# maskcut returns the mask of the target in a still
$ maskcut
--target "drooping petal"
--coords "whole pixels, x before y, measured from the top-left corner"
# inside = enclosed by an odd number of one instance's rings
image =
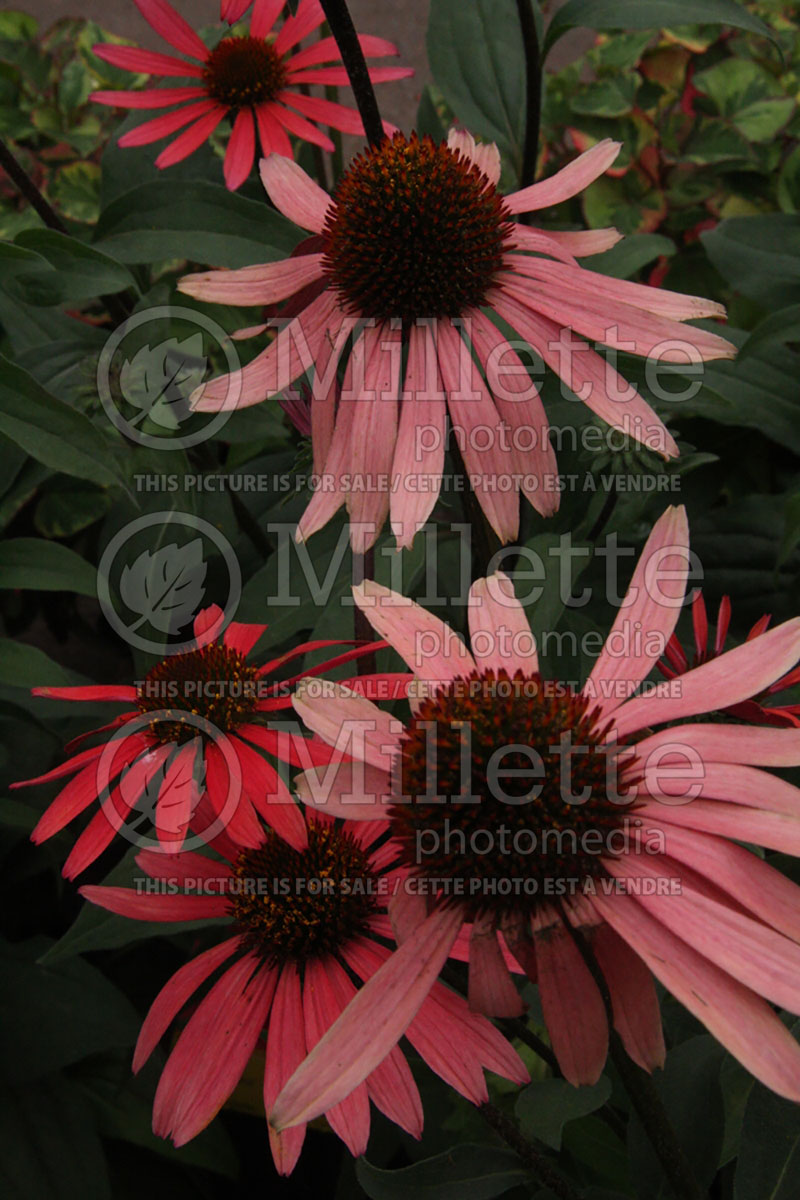
[[[688,745],[704,762],[735,763],[764,767],[786,767],[800,765],[800,730],[723,724],[703,724],[699,723],[667,728],[650,735],[637,743],[637,755],[645,765],[651,753],[657,751],[662,754],[672,745],[680,755]]]
[[[199,798],[199,788],[195,773],[203,745],[199,736],[181,746],[167,767],[156,803],[155,821],[157,837],[162,848],[175,852],[181,849]]]
[[[307,1050],[300,978],[295,963],[287,962],[281,969],[274,996],[270,1016],[265,1061],[264,1089],[263,1093],[265,1112],[269,1111],[278,1094],[305,1057]],[[278,1133],[268,1124],[269,1137],[274,1163],[279,1174],[288,1176],[292,1172],[302,1150],[306,1128],[304,1123]]]
[[[121,136],[118,141],[119,146],[124,148],[149,144],[171,134],[194,120],[207,114],[220,112],[220,120],[225,111],[211,98],[183,106],[173,112],[143,122]]]
[[[179,1011],[195,992],[236,949],[240,943],[238,935],[212,947],[185,964],[172,975],[153,1001],[141,1029],[134,1052],[132,1070],[136,1074],[149,1058],[158,1043]]]
[[[354,553],[365,553],[376,542],[389,510],[389,482],[396,439],[398,402],[402,352],[401,330],[392,328],[386,324],[367,327],[353,350],[350,360],[355,375],[355,361],[358,354],[363,354],[363,389],[352,395],[353,417],[350,440],[349,471],[353,484],[347,498],[351,545]],[[342,404],[348,399],[346,380],[342,395]]]
[[[497,933],[490,918],[476,919],[472,928],[469,946],[468,996],[470,1008],[487,1016],[506,1017],[518,1017],[524,1012],[525,1005],[512,980],[498,941]]]
[[[181,1033],[161,1076],[154,1101],[153,1130],[161,1137],[171,1136],[175,1146],[183,1145],[207,1126],[228,1098],[241,1077],[263,1029],[277,981],[277,972],[248,954],[229,967],[204,998]]]
[[[323,689],[301,682],[293,698],[293,706],[309,729],[331,745],[339,745],[342,751],[384,771],[390,770],[402,730],[401,722],[365,698],[338,684],[326,680]]]
[[[206,60],[209,53],[208,49],[191,27],[166,0],[133,0],[145,19],[156,32],[178,51],[202,62]]]
[[[227,915],[228,903],[226,897],[159,893],[139,893],[130,888],[98,885],[85,885],[77,890],[85,899],[108,911],[137,920],[163,922],[203,920]]]
[[[233,191],[243,184],[251,171],[255,155],[255,127],[252,111],[248,108],[242,108],[236,115],[224,158],[224,176],[227,188]]]
[[[602,1072],[608,1053],[608,1024],[601,994],[572,937],[561,920],[543,912],[534,915],[534,936],[541,1004],[552,1046],[566,1079],[575,1086],[594,1084]]]
[[[602,924],[593,932],[592,948],[610,993],[615,1028],[619,1031],[628,1055],[645,1070],[650,1071],[657,1067],[663,1067],[666,1054],[660,1008],[651,973],[643,961],[609,925]]]
[[[362,762],[357,761],[351,763],[343,762],[306,771],[294,778],[293,785],[294,791],[300,800],[311,808],[320,809],[330,816],[355,821],[369,821],[385,818],[391,794],[391,782],[387,772]]]
[[[327,193],[307,175],[300,166],[291,160],[278,156],[271,156],[260,163],[261,178],[266,191],[276,208],[291,221],[313,233],[321,233],[324,226],[330,199]]]
[[[777,1015],[762,998],[721,970],[655,920],[631,897],[620,895],[605,897],[598,894],[590,899],[600,914],[639,955],[663,984],[756,1078],[777,1093],[795,1101],[800,1100],[800,1047]]]
[[[185,159],[201,145],[217,127],[226,114],[226,110],[223,106],[219,105],[198,120],[169,144],[157,157],[155,161],[156,166],[163,169]]]
[[[462,920],[460,912],[454,907],[434,912],[372,977],[312,1051],[278,1097],[268,1119],[279,1130],[310,1119],[326,1111],[358,1086],[395,1046],[419,1010],[444,963]]]
[[[407,365],[394,458],[392,464],[392,487],[390,499],[391,525],[400,547],[410,547],[416,532],[429,517],[438,499],[444,463],[446,438],[446,404],[437,363],[435,343],[429,324],[411,326],[409,331]]]

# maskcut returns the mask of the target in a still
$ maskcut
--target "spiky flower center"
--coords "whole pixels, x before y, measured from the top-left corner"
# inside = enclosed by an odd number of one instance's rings
[[[230,732],[249,718],[255,711],[258,699],[258,669],[248,663],[242,654],[220,643],[212,643],[200,649],[167,657],[150,670],[138,689],[137,702],[141,713],[158,712],[159,716],[151,723],[151,733],[162,743],[187,741],[203,732],[196,722],[192,722],[188,714],[200,718],[221,731]]]
[[[276,51],[272,42],[247,35],[223,38],[210,54],[203,71],[203,78],[210,96],[232,110],[274,100],[286,84],[286,68],[282,56]]]
[[[403,860],[416,874],[450,882],[439,887],[443,895],[460,898],[473,914],[483,909],[501,912],[533,908],[553,894],[566,894],[588,877],[599,873],[609,833],[621,825],[633,774],[627,762],[621,771],[615,753],[608,748],[588,700],[562,685],[552,685],[539,676],[488,671],[450,682],[421,703],[403,737],[391,815],[394,836],[402,843]]]
[[[266,843],[260,848],[243,851],[235,864],[230,910],[246,946],[274,965],[290,961],[301,963],[313,958],[335,955],[345,943],[367,932],[369,918],[377,903],[378,885],[366,853],[351,833],[311,819],[308,823],[308,848],[300,853],[275,834],[268,832]]]
[[[501,268],[503,255],[510,242],[510,216],[497,189],[472,162],[443,143],[437,145],[429,136],[405,138],[400,132],[356,158],[342,177],[333,197],[323,234],[326,275],[353,312],[383,321],[398,317],[408,326],[418,319],[463,316],[470,308],[482,306]]]

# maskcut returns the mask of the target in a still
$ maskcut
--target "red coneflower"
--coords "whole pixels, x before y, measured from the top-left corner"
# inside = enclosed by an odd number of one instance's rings
[[[226,964],[182,1030],[164,1068],[155,1096],[153,1131],[181,1146],[205,1128],[230,1095],[260,1041],[265,1043],[264,1103],[268,1110],[288,1078],[356,995],[360,981],[369,980],[391,957],[392,927],[385,910],[388,897],[405,881],[406,871],[395,866],[396,847],[386,841],[387,821],[366,822],[345,830],[323,813],[309,817],[305,847],[296,850],[268,831],[255,847],[243,851],[224,834],[212,843],[224,861],[193,853],[166,856],[144,851],[136,860],[147,875],[170,883],[190,881],[194,894],[156,894],[115,887],[91,886],[80,889],[88,900],[115,913],[146,921],[192,921],[209,917],[229,917],[232,924],[220,942],[182,967],[158,994],[143,1025],[134,1054],[133,1069],[138,1072],[172,1022],[198,989]],[[405,1032],[410,1044],[439,1076],[476,1105],[487,1100],[484,1068],[523,1084],[529,1077],[520,1057],[486,1018],[470,1011],[464,999],[430,979],[426,996]],[[365,1153],[370,1130],[370,1102],[413,1137],[421,1136],[423,1117],[420,1095],[404,1056],[395,1044],[352,1088],[324,1110],[330,1125],[355,1156]],[[303,1147],[305,1124],[280,1133],[269,1130],[273,1158],[280,1174],[290,1174]],[[347,1060],[359,1061],[361,1048],[358,1036],[346,1049]]]
[[[16,788],[73,776],[40,818],[31,836],[37,844],[53,836],[98,799],[101,805],[70,851],[62,873],[73,879],[106,849],[148,792],[155,792],[153,821],[159,846],[170,852],[180,851],[190,827],[200,835],[194,817],[204,790],[214,814],[211,828],[222,825],[236,844],[257,847],[263,837],[259,815],[296,849],[305,847],[305,826],[301,813],[276,768],[260,752],[296,767],[328,762],[331,750],[319,741],[270,727],[268,715],[291,708],[291,693],[298,680],[371,652],[383,644],[361,645],[342,652],[327,662],[287,679],[275,679],[285,665],[314,650],[343,644],[331,641],[307,642],[259,667],[248,658],[267,626],[230,622],[219,640],[224,613],[215,605],[199,613],[193,625],[197,648],[164,658],[136,685],[33,688],[34,695],[57,699],[120,702],[134,706],[101,728],[76,739],[70,748],[96,733],[112,732],[108,739],[80,752],[46,774],[10,785]],[[357,682],[369,694],[371,676]]]
[[[155,76],[196,79],[195,84],[167,88],[151,87],[141,91],[97,91],[90,98],[105,105],[142,109],[180,106],[131,130],[119,139],[120,147],[147,145],[188,126],[158,156],[155,164],[163,169],[186,158],[208,139],[226,115],[233,121],[224,161],[225,182],[234,191],[248,177],[255,158],[257,131],[262,153],[292,156],[290,134],[329,150],[334,148],[330,138],[311,122],[321,123],[348,133],[363,134],[363,126],[357,111],[336,102],[304,94],[303,88],[312,84],[347,85],[347,73],[342,63],[334,38],[328,37],[296,52],[295,47],[326,20],[318,0],[301,0],[295,15],[287,15],[276,36],[272,31],[279,16],[286,7],[285,0],[256,0],[247,36],[225,35],[211,51],[166,0],[133,0],[146,20],[185,59],[128,46],[98,44],[93,52],[115,66]],[[362,34],[359,41],[367,57],[383,57],[399,53],[394,45],[384,39]],[[414,70],[401,67],[372,67],[369,74],[374,84],[408,77]],[[237,19],[248,6],[229,4]]]
[[[571,340],[571,331],[613,347],[676,362],[734,356],[735,348],[718,335],[681,323],[691,318],[725,315],[715,302],[614,279],[580,267],[576,258],[610,249],[621,237],[614,229],[573,232],[543,231],[512,220],[515,215],[553,206],[576,194],[604,172],[621,147],[604,140],[549,179],[504,197],[498,190],[501,160],[495,145],[477,145],[466,131],[452,131],[446,143],[398,134],[361,154],[348,166],[332,198],[295,163],[272,157],[261,164],[263,184],[277,209],[313,235],[303,252],[283,261],[231,271],[212,271],[185,277],[178,287],[195,298],[235,305],[271,304],[293,297],[292,317],[268,348],[236,374],[208,382],[191,397],[196,409],[214,411],[233,405],[230,379],[236,379],[236,406],[256,404],[285,390],[304,372],[314,369],[313,441],[325,478],[299,523],[298,536],[308,538],[343,504],[348,505],[353,549],[362,552],[374,542],[388,514],[399,544],[406,547],[433,510],[441,484],[449,417],[471,483],[489,522],[504,543],[519,532],[519,491],[545,516],[558,506],[557,467],[539,391],[514,346],[487,313],[502,319],[604,420],[669,457],[678,453],[674,440],[646,401],[586,342]],[[336,367],[356,329],[339,404],[334,406]]]
[[[720,710],[743,721],[781,727],[800,727],[800,704],[767,705],[768,698],[800,683],[800,668],[796,668],[775,681],[759,695]],[[731,615],[730,597],[723,596],[718,611],[714,644],[710,645],[708,618],[703,593],[698,589],[692,601],[694,651],[691,667],[695,667],[722,654],[727,637]],[[665,647],[664,660],[659,661],[658,668],[667,678],[676,678],[690,669],[689,661],[677,635],[673,634]],[[756,622],[747,635],[747,642],[759,637],[769,628],[771,616],[766,614]]]
[[[401,1033],[421,997],[415,981],[446,960],[462,920],[471,921],[469,997],[473,1009],[512,1016],[522,1008],[498,944],[498,932],[538,989],[553,1049],[566,1078],[576,1085],[596,1082],[606,1061],[609,1034],[605,1004],[573,932],[589,945],[606,980],[616,1027],[631,1057],[647,1070],[661,1064],[665,1050],[651,971],[755,1077],[785,1097],[800,1101],[800,1049],[771,1004],[800,1013],[800,888],[738,842],[800,854],[800,790],[761,768],[800,765],[800,731],[695,722],[692,718],[741,701],[776,680],[800,658],[800,618],[788,622],[680,676],[635,695],[663,652],[684,598],[689,562],[687,521],[683,509],[669,509],[653,528],[603,652],[582,689],[542,679],[529,622],[508,578],[501,573],[473,584],[468,608],[471,649],[432,613],[371,581],[353,590],[359,607],[417,675],[410,721],[405,725],[346,687],[310,681],[295,696],[295,707],[309,728],[331,744],[360,722],[361,780],[356,744],[332,781],[308,770],[296,788],[305,802],[354,821],[388,818],[407,870],[425,879],[433,900],[403,895],[394,900],[408,937],[295,1074],[274,1104],[271,1119],[278,1130],[309,1119],[355,1085]],[[365,1043],[357,1063],[349,1065],[345,1049],[356,1027]],[[385,1008],[398,987],[403,997]]]

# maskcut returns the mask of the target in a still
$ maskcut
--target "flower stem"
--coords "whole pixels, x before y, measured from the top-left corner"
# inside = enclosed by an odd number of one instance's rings
[[[376,146],[384,140],[384,133],[377,102],[364,55],[345,0],[320,0],[330,28],[338,47],[352,87],[367,139],[371,146]]]
[[[601,994],[608,1020],[610,1055],[628,1094],[634,1109],[673,1189],[680,1200],[707,1200],[708,1193],[701,1187],[686,1156],[651,1076],[630,1058],[619,1035],[613,1026],[613,1008],[608,986],[587,939],[570,923],[562,908],[561,915],[565,927],[572,937]]]
[[[549,1189],[561,1200],[578,1200],[578,1194],[544,1155],[542,1155],[520,1131],[509,1117],[490,1102],[478,1106],[479,1113],[489,1126],[511,1147],[526,1167]]]
[[[68,230],[56,212],[6,144],[0,138],[0,167],[8,176],[22,195],[37,213],[48,228],[69,237]],[[111,295],[99,297],[112,319],[120,323],[126,321],[130,311],[124,301],[117,296]]]
[[[526,126],[520,182],[520,188],[525,188],[534,182],[537,161],[541,112],[542,78],[542,63],[536,22],[532,0],[516,0],[526,63]]]
[[[0,166],[6,173],[21,193],[41,218],[47,227],[65,235],[68,231],[58,215],[5,143],[0,138]]]

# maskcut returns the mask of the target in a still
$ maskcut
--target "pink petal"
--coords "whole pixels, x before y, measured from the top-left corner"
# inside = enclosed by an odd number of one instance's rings
[[[252,37],[265,38],[271,32],[277,18],[285,7],[285,0],[256,0],[250,22],[250,32]]]
[[[637,817],[646,817],[691,829],[758,845],[800,857],[800,823],[796,816],[754,807],[698,799],[680,808],[658,803],[637,805],[636,811]]]
[[[537,913],[534,918],[534,935],[541,1005],[552,1046],[565,1078],[575,1086],[595,1084],[602,1072],[608,1054],[608,1026],[602,997],[572,937],[559,918],[554,921],[544,913]]]
[[[312,120],[350,134],[363,136],[363,124],[357,111],[338,103],[317,97],[311,97],[288,91],[281,91],[277,97],[278,101],[292,106]],[[383,121],[384,129],[390,137],[394,128]]]
[[[733,900],[794,941],[800,942],[800,893],[795,883],[750,851],[723,838],[713,836],[667,823],[661,827],[668,857],[689,866],[701,876],[729,894]],[[648,822],[652,828],[654,822],[651,816]]]
[[[313,233],[322,233],[330,201],[328,194],[317,184],[295,162],[280,156],[271,156],[260,164],[261,178],[266,191],[276,208],[292,222]]]
[[[350,1094],[389,1053],[414,1019],[445,961],[462,919],[457,908],[446,908],[431,915],[372,977],[317,1045],[283,1090],[269,1115],[270,1123],[279,1130],[317,1116]]]
[[[196,852],[188,851],[168,853],[153,849],[145,849],[136,854],[136,864],[152,878],[178,882],[185,888],[190,880],[192,886],[196,886],[195,880],[202,880],[206,883],[214,882],[221,893],[233,873],[229,864]]]
[[[623,895],[606,896],[592,896],[592,904],[623,939],[629,943],[664,985],[752,1074],[773,1091],[795,1101],[800,1100],[800,1048],[789,1031],[765,1001],[714,965],[656,921],[631,898]]]
[[[448,134],[447,143],[449,149],[470,161],[486,176],[495,187],[499,184],[501,169],[501,163],[499,151],[495,143],[478,144],[467,130],[451,128]]]
[[[558,473],[556,457],[549,439],[549,423],[537,388],[524,364],[501,330],[480,310],[472,310],[467,319],[470,338],[485,375],[500,419],[510,427],[513,469],[521,478],[521,489],[531,504],[544,516],[552,516],[558,509],[560,494],[547,480],[556,478]]]
[[[420,680],[435,685],[446,683],[475,671],[475,661],[459,636],[440,619],[407,598],[370,579],[353,588],[354,600],[381,638],[385,638]]]
[[[174,57],[155,52],[144,50],[137,47],[101,43],[93,46],[93,51],[98,57],[114,66],[135,72],[161,76],[185,76],[202,78],[203,72],[202,66]],[[204,48],[204,61],[208,51]]]
[[[521,670],[526,677],[538,673],[538,659],[535,641],[524,609],[516,597],[513,583],[503,572],[499,571],[485,579],[476,580],[469,589],[468,616],[471,648],[478,670],[506,671],[510,676]]]
[[[277,120],[291,133],[330,152],[334,150],[334,144],[330,138],[305,118],[294,112],[284,105],[275,104],[269,106]]]
[[[634,574],[611,631],[584,687],[584,692],[592,698],[601,697],[604,716],[612,712],[639,687],[660,658],[677,622],[684,599],[689,569],[689,530],[685,507],[669,506],[656,523],[639,558]],[[625,685],[608,694],[602,690],[603,685],[612,683]]]
[[[305,84],[343,86],[349,85],[349,77],[345,67],[330,66],[306,70],[291,71],[287,81],[287,86],[293,86]],[[413,76],[414,68],[396,66],[398,67],[369,67],[369,74],[372,84],[395,81]]]
[[[131,702],[137,700],[137,692],[135,687],[128,685],[88,685],[84,686],[56,687],[36,687],[31,689],[31,694],[38,697],[53,699],[75,701],[88,701]]]
[[[589,256],[607,251],[619,242],[623,236],[619,231],[613,228],[577,231],[565,231],[547,230],[546,235],[549,240],[559,246],[564,252],[577,258]],[[517,224],[514,228],[515,243],[525,249],[529,233],[530,227]]]
[[[506,1017],[518,1017],[525,1011],[525,1005],[511,978],[491,919],[485,918],[474,921],[469,946],[468,1000],[470,1008],[489,1016]]]
[[[308,845],[306,824],[301,811],[273,766],[264,759],[246,742],[240,738],[230,738],[240,762],[245,790],[255,808],[274,830],[297,851],[304,851]]]
[[[266,624],[231,622],[226,629],[223,638],[224,645],[240,654],[245,658],[249,655],[268,627]]]
[[[227,188],[234,191],[245,182],[251,170],[255,155],[255,127],[252,111],[248,108],[241,108],[236,116],[226,150],[224,162],[224,175]]]
[[[141,123],[121,136],[118,145],[124,148],[149,144],[162,138],[189,124],[194,120],[207,114],[219,112],[225,114],[217,102],[210,98],[193,104],[189,104],[174,111]]]
[[[165,168],[185,159],[205,142],[226,114],[226,110],[223,106],[219,105],[197,121],[181,134],[162,151],[155,160],[155,165],[160,168]]]
[[[292,148],[290,140],[278,116],[283,111],[282,106],[275,103],[261,103],[254,108],[262,152],[266,158],[274,154],[292,160]]]
[[[709,723],[683,725],[660,730],[637,743],[637,754],[645,763],[651,752],[657,750],[663,752],[667,746],[674,746],[679,754],[687,745],[706,762],[735,763],[766,767],[784,767],[800,765],[800,730],[790,729],[757,728]]]
[[[254,848],[262,844],[264,833],[247,796],[243,794],[241,770],[235,755],[225,756],[216,744],[210,742],[204,749],[206,773],[205,784],[207,794],[215,815],[214,825],[222,825],[230,839],[239,846]]]
[[[199,798],[199,792],[195,771],[202,745],[201,739],[197,737],[181,747],[168,766],[159,793],[156,805],[155,821],[157,837],[163,849],[175,852],[181,849]]]
[[[303,1005],[300,981],[296,966],[290,962],[282,967],[273,1000],[270,1018],[265,1060],[264,1090],[263,1094],[265,1111],[269,1111],[280,1091],[303,1060],[307,1051],[303,1013]],[[296,1164],[303,1146],[306,1127],[302,1124],[278,1133],[268,1124],[269,1137],[274,1163],[279,1174],[288,1176]]]
[[[314,299],[302,313],[279,331],[273,342],[244,368],[213,380],[195,390],[190,397],[191,406],[197,411],[229,411],[259,403],[283,391],[314,364],[323,341],[328,336],[336,338],[345,317],[339,312],[333,291],[327,290]],[[288,161],[271,157],[268,162]]]
[[[388,485],[396,440],[401,361],[401,330],[382,325],[368,326],[354,348],[350,361],[355,376],[358,356],[363,354],[363,386],[353,398],[354,413],[351,433],[349,471],[357,486],[348,495],[351,545],[354,553],[365,553],[376,541],[390,508]],[[342,394],[344,399],[347,389],[347,380]],[[388,486],[380,486],[383,479]]]
[[[334,60],[339,61],[341,57],[335,38],[326,37],[303,49],[289,59],[287,64],[289,68],[294,70]],[[400,53],[394,44],[380,37],[362,34],[357,37],[365,57],[382,57],[395,55]]]
[[[306,771],[294,778],[293,787],[296,794],[303,803],[314,809],[320,809],[332,817],[339,817],[353,821],[370,821],[386,817],[386,811],[391,795],[391,785],[389,777],[385,771],[357,761],[352,763],[332,763],[325,767]]]
[[[291,296],[309,283],[321,277],[322,253],[286,259],[278,262],[230,270],[214,270],[185,276],[180,279],[178,286],[180,291],[196,298],[213,302],[245,306],[261,304],[272,304]]]
[[[225,614],[219,605],[213,604],[199,611],[193,621],[193,633],[198,644],[204,645],[216,639],[223,628]]]
[[[436,358],[436,346],[429,325],[413,325],[409,331],[408,360],[392,469],[392,490],[390,498],[391,526],[400,547],[410,547],[415,534],[429,517],[438,499],[444,463],[446,438],[446,405]],[[430,486],[431,479],[436,486]]]
[[[528,212],[550,207],[576,195],[606,171],[619,154],[622,144],[606,138],[549,178],[505,197],[505,205],[511,213]]]
[[[249,955],[235,962],[210,989],[181,1033],[161,1076],[154,1101],[153,1130],[159,1137],[171,1136],[175,1146],[182,1146],[207,1126],[231,1094],[246,1067],[266,1021],[277,980],[277,973]]]
[[[479,373],[469,350],[460,333],[447,318],[439,322],[438,337],[439,364],[451,418],[471,486],[488,521],[503,543],[513,541],[517,534],[519,523],[519,499],[516,487],[504,488],[502,480],[515,474],[512,450],[497,437],[486,449],[476,449],[472,432],[476,426],[485,426],[491,431],[499,429],[500,421],[496,407]]]
[[[133,0],[145,19],[155,31],[179,52],[204,62],[208,57],[208,49],[191,27],[171,6],[166,0]]]
[[[645,1070],[650,1071],[657,1067],[663,1067],[666,1054],[659,1003],[652,976],[644,962],[610,926],[603,924],[596,929],[592,938],[592,948],[610,993],[615,1027],[619,1033],[629,1056]]]
[[[732,705],[758,694],[794,665],[800,655],[800,618],[795,618],[680,676],[678,688],[671,680],[661,684],[646,696],[633,698],[618,711],[615,721],[618,736],[622,737],[652,725],[696,715]]]
[[[221,0],[220,9],[220,18],[226,21],[230,24],[234,24],[246,13],[253,0]],[[283,7],[285,0],[272,0],[273,6]],[[263,0],[260,1],[263,6]]]
[[[94,102],[117,107],[136,109],[161,108],[174,104],[206,97],[208,93],[205,87],[195,86],[169,88],[149,88],[138,91],[95,91],[88,98]]]
[[[311,1051],[338,1020],[351,997],[355,995],[355,989],[347,980],[341,967],[331,958],[307,962],[305,970],[303,1000],[303,1010],[305,1018],[306,1043]],[[369,1137],[370,1121],[369,1096],[364,1082],[356,1081],[356,1085],[342,1095],[338,1101],[326,1106],[325,1115],[331,1127],[345,1143],[353,1156],[359,1156],[365,1153]]]
[[[87,885],[78,889],[80,894],[87,900],[108,911],[137,920],[164,922],[201,920],[228,915],[228,901],[225,897],[174,894],[140,893],[128,888]]]
[[[325,20],[325,14],[318,0],[300,0],[296,13],[285,20],[274,43],[275,50],[281,55],[285,54],[288,50],[320,26]]]
[[[341,752],[358,758],[384,771],[390,770],[402,730],[402,724],[387,712],[379,709],[370,701],[350,691],[339,684],[326,681],[322,691],[301,681],[293,698],[293,705],[305,725],[329,744],[338,747]]]
[[[31,835],[31,840],[36,844],[40,844],[62,829],[98,797],[99,790],[96,763],[91,763],[79,772],[62,790],[41,816]]]
[[[503,290],[495,292],[490,299],[493,308],[523,336],[544,361],[588,407],[609,424],[646,445],[653,446],[666,457],[678,456],[677,445],[658,416],[636,391],[608,363],[585,344],[562,339],[562,327],[547,318],[535,313]]]
[[[132,1070],[136,1074],[146,1062],[179,1011],[201,985],[234,951],[241,944],[238,935],[208,949],[179,968],[159,992],[150,1008],[140,1031],[133,1057]]]

